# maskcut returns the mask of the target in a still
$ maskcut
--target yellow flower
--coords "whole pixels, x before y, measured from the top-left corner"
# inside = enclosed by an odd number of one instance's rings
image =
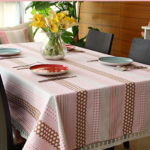
[[[61,13],[58,13],[56,14],[59,19],[63,19],[61,18],[65,17],[65,14],[60,12]]]
[[[46,24],[45,20],[44,15],[41,15],[36,13],[36,15],[35,13],[32,19],[32,23],[29,25],[32,26],[39,28],[41,27],[42,28],[46,28]]]
[[[70,18],[68,15],[68,11],[64,11],[57,13],[55,11],[51,10],[49,12],[49,16],[45,18],[44,15],[38,14],[39,13],[34,14],[33,18],[32,19],[32,23],[29,25],[39,28],[46,28],[42,30],[45,32],[48,32],[48,30],[51,32],[59,32],[59,30],[66,29],[75,25],[77,25],[77,23],[75,19],[74,18]]]
[[[76,25],[77,25],[77,21],[73,18],[71,18],[67,16],[63,19],[62,28],[65,29],[69,28]]]
[[[57,25],[53,23],[52,25],[51,23],[50,30],[52,32],[58,32],[59,30],[58,31],[58,26]]]
[[[63,18],[67,15],[68,15],[68,11],[63,11],[56,14],[57,18],[58,17],[61,22]]]
[[[50,10],[49,13],[49,19],[53,19],[56,15],[56,12],[52,10]]]
[[[61,14],[62,12],[65,16],[69,14],[69,12],[67,11],[61,11]]]
[[[53,18],[52,21],[54,24],[59,24],[60,22],[59,18],[57,16]]]
[[[50,28],[50,31],[53,32],[58,32],[58,27],[60,24],[58,17],[56,16],[53,18],[52,18],[48,16],[47,19],[48,24]]]

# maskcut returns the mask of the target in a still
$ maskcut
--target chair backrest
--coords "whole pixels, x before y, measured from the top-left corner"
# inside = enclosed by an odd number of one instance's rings
[[[129,55],[128,57],[133,59],[134,61],[139,62],[141,63],[150,65],[150,40],[143,39],[139,38],[134,38],[131,45]]]
[[[13,139],[12,134],[11,123],[10,114],[9,110],[8,103],[5,92],[3,84],[1,77],[0,75],[0,150],[8,150],[12,149],[13,145]]]
[[[111,49],[113,38],[114,37],[113,34],[109,33],[99,32],[101,31],[90,30],[88,33],[87,40],[86,38],[85,48],[89,49],[103,53],[108,54],[110,54],[111,50]]]
[[[27,22],[22,24],[21,24],[11,27],[0,27],[0,44],[16,43],[32,42],[34,41],[33,33],[32,28],[33,27],[29,26],[31,22]],[[18,36],[17,37],[17,38],[14,37]],[[12,38],[13,37],[15,38]]]

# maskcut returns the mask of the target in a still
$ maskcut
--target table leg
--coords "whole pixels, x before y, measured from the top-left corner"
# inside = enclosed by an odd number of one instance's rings
[[[128,150],[129,146],[129,141],[123,143],[125,149],[126,147]]]
[[[111,148],[104,149],[107,150],[114,150],[114,147],[109,147]]]

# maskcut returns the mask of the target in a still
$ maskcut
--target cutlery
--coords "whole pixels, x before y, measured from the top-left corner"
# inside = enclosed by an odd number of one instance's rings
[[[75,75],[66,75],[64,76],[57,76],[46,79],[38,81],[40,83],[49,81],[58,80],[69,78],[72,78],[77,76]]]
[[[15,69],[20,70],[28,69],[31,67],[29,66],[25,66],[27,67],[17,68]]]
[[[19,58],[23,58],[25,56],[8,56],[6,57],[0,57],[0,60],[9,59]]]
[[[21,68],[19,69],[23,68],[26,68],[39,63],[43,63],[41,62],[37,62],[33,63],[24,65],[20,65],[12,67],[13,68],[19,68],[17,69]]]
[[[69,52],[79,52],[83,53],[85,52],[81,50],[71,49],[66,51]]]
[[[113,69],[123,71],[127,71],[135,69],[144,69],[148,67],[143,66],[139,66],[132,64],[128,65],[120,66],[117,66]]]
[[[89,62],[100,61],[97,59],[93,59],[95,60],[89,60],[86,62]]]
[[[32,65],[33,64],[27,64],[25,65],[20,65],[12,67],[13,68],[19,68],[22,67],[20,68],[25,67]]]

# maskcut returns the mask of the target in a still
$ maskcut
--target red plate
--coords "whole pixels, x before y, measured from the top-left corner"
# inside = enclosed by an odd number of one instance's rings
[[[74,49],[74,46],[72,45],[66,44],[66,47],[68,51]]]
[[[54,64],[37,64],[39,65],[34,65],[30,67],[30,70],[34,73],[41,75],[54,75],[63,74],[67,72],[68,72],[68,67],[62,65]]]

